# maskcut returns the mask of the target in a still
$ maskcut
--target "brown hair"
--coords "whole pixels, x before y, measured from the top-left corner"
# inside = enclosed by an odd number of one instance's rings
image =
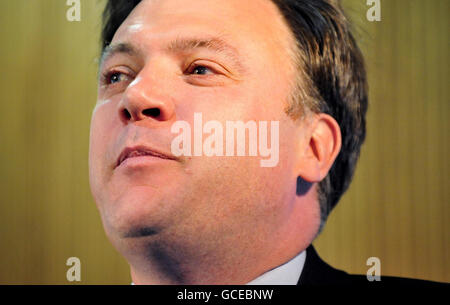
[[[272,0],[279,8],[292,31],[297,41],[299,72],[300,78],[297,82],[297,88],[287,110],[292,117],[297,118],[304,112],[305,108],[317,113],[326,113],[332,116],[339,124],[342,135],[342,148],[326,178],[319,183],[318,192],[321,211],[321,229],[330,212],[336,205],[340,198],[350,185],[360,152],[360,148],[365,139],[366,131],[366,123],[365,118],[368,106],[368,87],[363,57],[350,30],[350,24],[337,0],[332,1],[318,0]]]

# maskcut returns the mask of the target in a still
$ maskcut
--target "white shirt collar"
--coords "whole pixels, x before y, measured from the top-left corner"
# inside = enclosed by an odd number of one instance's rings
[[[306,257],[306,249],[299,254],[295,257],[286,263],[275,268],[263,274],[257,278],[247,284],[248,285],[297,285],[298,282],[303,269]]]

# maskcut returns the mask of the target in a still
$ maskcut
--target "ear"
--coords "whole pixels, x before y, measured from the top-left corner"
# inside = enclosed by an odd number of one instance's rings
[[[341,148],[341,133],[339,125],[334,118],[329,115],[322,113],[314,115],[311,121],[308,136],[303,147],[303,154],[299,161],[298,174],[301,177],[305,180],[312,183],[319,182],[326,177],[338,154]]]

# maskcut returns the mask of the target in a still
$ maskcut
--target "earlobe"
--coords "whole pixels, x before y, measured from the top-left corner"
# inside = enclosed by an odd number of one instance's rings
[[[329,115],[322,113],[315,115],[311,125],[309,141],[305,147],[304,153],[301,159],[301,165],[299,169],[298,175],[307,181],[312,183],[319,182],[326,177],[338,154],[341,148],[341,133],[339,125],[334,118]]]

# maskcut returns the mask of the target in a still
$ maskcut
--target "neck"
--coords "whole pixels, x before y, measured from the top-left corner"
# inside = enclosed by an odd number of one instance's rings
[[[142,255],[137,259],[131,261],[130,265],[132,280],[134,284],[142,284],[153,285],[157,284],[170,285],[198,285],[207,284],[216,285],[233,283],[234,284],[246,284],[267,270],[260,262],[266,262],[263,257],[257,253],[264,253],[264,250],[253,247],[251,251],[242,249],[241,254],[221,246],[221,251],[214,251],[202,249],[200,247],[187,249],[184,245],[180,247],[167,246],[153,243],[145,247],[148,249],[146,255]]]
[[[152,241],[147,243],[133,258],[127,257],[130,264],[132,281],[136,284],[155,285],[219,285],[230,284],[241,285],[246,284],[268,271],[289,261],[310,245],[317,228],[308,221],[308,215],[297,220],[296,230],[287,230],[288,226],[271,235],[271,239],[250,240],[244,243],[232,242],[228,243],[222,242],[206,248],[204,244],[193,245],[185,244],[170,244]]]
[[[125,246],[126,251],[121,251],[130,265],[132,280],[135,284],[192,285],[206,284],[213,285],[233,284],[238,285],[247,284],[264,273],[287,262],[304,250],[312,243],[318,229],[320,220],[320,211],[317,204],[306,201],[297,201],[285,215],[285,222],[278,222],[269,226],[264,223],[235,230],[221,231],[215,234],[207,230],[204,236],[195,231],[188,235],[184,229],[179,232],[163,232],[156,236],[152,236],[147,239],[138,239]]]

